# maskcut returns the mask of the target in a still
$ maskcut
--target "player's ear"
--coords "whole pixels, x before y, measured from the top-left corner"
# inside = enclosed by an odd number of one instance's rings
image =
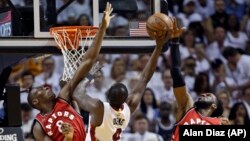
[[[32,102],[33,105],[37,105],[39,102],[39,100],[37,99],[33,99]]]
[[[213,110],[217,109],[217,106],[214,102],[211,106]]]

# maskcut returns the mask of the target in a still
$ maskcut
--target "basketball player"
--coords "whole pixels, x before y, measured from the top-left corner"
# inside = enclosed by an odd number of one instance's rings
[[[84,56],[83,61],[75,73],[73,77],[62,89],[57,98],[55,98],[55,94],[50,90],[52,89],[45,87],[41,87],[33,88],[30,93],[28,97],[28,101],[31,106],[39,110],[40,112],[36,117],[36,121],[34,126],[33,131],[34,136],[37,141],[64,141],[62,140],[84,141],[86,136],[85,132],[84,125],[82,118],[70,105],[71,100],[71,96],[75,88],[78,84],[88,73],[95,62],[100,51],[102,41],[106,30],[113,16],[110,16],[113,10],[111,4],[107,3],[106,7],[100,28],[91,46],[87,51]],[[72,130],[68,131],[66,130],[71,129],[67,125],[72,126],[74,130],[72,139],[70,134]],[[63,135],[66,134],[66,136]]]
[[[107,90],[106,95],[108,102],[103,102],[97,99],[92,98],[86,94],[83,94],[83,85],[87,86],[86,81],[83,81],[82,85],[78,85],[79,89],[77,87],[73,95],[73,99],[77,102],[80,108],[86,111],[90,112],[91,118],[90,122],[91,126],[90,132],[92,141],[117,141],[121,140],[121,135],[122,131],[126,128],[129,122],[131,114],[135,111],[137,107],[141,100],[144,91],[147,84],[151,78],[155,70],[157,62],[158,57],[160,54],[164,44],[167,42],[172,32],[164,33],[165,36],[157,37],[156,42],[157,45],[154,50],[149,61],[144,69],[141,74],[137,84],[134,87],[130,95],[128,95],[128,91],[125,85],[121,83],[116,83]]]
[[[218,99],[217,99],[215,95],[211,93],[205,93],[200,95],[195,103],[186,89],[186,86],[184,81],[181,75],[180,68],[180,55],[178,39],[184,30],[184,28],[180,29],[177,25],[176,19],[174,18],[172,19],[173,23],[173,31],[172,38],[170,43],[171,49],[171,61],[172,59],[171,73],[173,81],[174,93],[177,103],[178,106],[176,118],[177,123],[173,131],[172,137],[171,141],[179,141],[179,125],[189,125],[193,124],[200,125],[214,125],[229,124],[229,121],[225,119],[219,118],[218,117],[222,115],[223,111],[222,102]]]

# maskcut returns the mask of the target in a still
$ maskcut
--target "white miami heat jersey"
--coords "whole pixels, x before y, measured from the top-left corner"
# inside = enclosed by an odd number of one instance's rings
[[[104,112],[103,121],[101,125],[97,127],[91,126],[90,135],[91,133],[91,141],[120,141],[121,139],[121,135],[123,130],[124,131],[128,124],[130,119],[130,110],[127,104],[125,102],[122,107],[122,108],[119,109],[119,111],[117,111],[111,107],[109,103],[105,102],[104,103]]]

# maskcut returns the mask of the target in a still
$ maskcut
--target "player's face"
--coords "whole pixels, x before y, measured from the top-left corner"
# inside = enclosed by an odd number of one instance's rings
[[[216,99],[217,98],[213,95],[215,94],[209,93],[203,93],[205,94],[201,94],[198,98],[197,101],[209,103],[215,103]]]
[[[215,95],[214,95],[211,93],[205,93],[203,94],[202,94],[198,97],[196,102],[195,103],[195,107],[199,109],[206,109],[211,107],[213,103],[214,104],[216,103],[216,99]]]
[[[32,93],[34,93],[36,98],[42,101],[53,100],[55,99],[55,95],[52,91],[50,87],[41,86],[41,87],[34,88],[32,91]]]

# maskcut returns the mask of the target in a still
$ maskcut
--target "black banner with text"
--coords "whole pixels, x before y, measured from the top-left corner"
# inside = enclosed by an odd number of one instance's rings
[[[222,141],[226,140],[235,141],[250,141],[250,133],[249,135],[250,130],[250,126],[232,125],[181,125],[179,129],[179,137],[180,141],[196,140],[200,140],[204,141],[208,140],[213,141],[211,140],[217,141],[218,140]],[[248,135],[247,133],[248,131]]]

